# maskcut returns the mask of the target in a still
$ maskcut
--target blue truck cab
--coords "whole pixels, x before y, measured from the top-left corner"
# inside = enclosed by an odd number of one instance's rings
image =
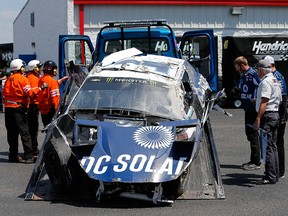
[[[106,22],[97,35],[95,47],[92,43],[89,37],[84,35],[59,35],[59,79],[66,75],[66,63],[71,61],[75,64],[85,65],[89,68],[93,67],[96,63],[100,63],[105,57],[114,52],[134,47],[146,54],[157,54],[170,57],[179,58],[183,58],[187,61],[206,78],[213,92],[218,91],[218,83],[217,56],[213,30],[189,31],[184,33],[182,37],[177,40],[172,28],[168,25],[166,20],[159,20],[113,21]],[[65,88],[62,84],[61,89]]]
[[[106,25],[102,28],[98,34],[96,42],[96,61],[101,62],[104,58],[106,56],[114,52],[134,47],[140,50],[145,54],[157,54],[170,57],[181,58],[181,54],[177,42],[176,37],[173,31],[169,25],[167,25],[165,20],[148,20],[146,21],[115,21],[105,22]]]

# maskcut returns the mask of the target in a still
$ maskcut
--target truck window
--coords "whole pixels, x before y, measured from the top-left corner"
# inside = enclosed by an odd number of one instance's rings
[[[122,46],[125,49],[126,49],[134,47],[140,50],[144,53],[155,54],[161,54],[161,53],[169,51],[169,44],[167,38],[151,38],[151,48],[149,47],[149,43],[148,38],[137,38],[133,39],[125,39],[123,40],[124,44],[122,45],[122,40],[106,40],[105,42],[104,49],[104,53],[107,54],[107,55],[117,51],[122,50]]]
[[[209,52],[210,45],[209,38],[206,36],[198,36],[196,37],[186,37],[184,42],[184,46],[182,52],[183,58],[196,68],[196,70],[201,71],[201,73],[206,79],[210,74],[210,50]]]
[[[72,41],[67,41],[65,44],[65,52],[64,57],[65,55],[65,60],[68,62],[72,61],[76,64],[85,65],[87,66],[91,64],[92,58],[91,52],[88,45],[86,41],[74,41],[70,40]]]

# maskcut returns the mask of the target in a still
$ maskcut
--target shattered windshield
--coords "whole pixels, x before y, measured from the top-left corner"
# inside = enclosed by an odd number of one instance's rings
[[[69,109],[92,109],[96,111],[99,110],[118,110],[116,109],[125,110],[137,111],[145,115],[153,115],[173,119],[182,119],[184,115],[184,111],[182,98],[179,94],[179,90],[176,90],[175,86],[156,81],[143,79],[122,77],[89,77],[76,96]]]

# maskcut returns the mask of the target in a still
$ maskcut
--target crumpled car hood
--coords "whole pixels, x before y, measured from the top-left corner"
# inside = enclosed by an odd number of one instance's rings
[[[84,120],[87,124],[97,126],[97,142],[89,156],[85,156],[77,157],[80,164],[90,178],[107,182],[158,182],[169,181],[177,178],[182,172],[193,156],[192,154],[195,142],[174,142],[176,125],[189,124],[196,123],[190,120],[165,122],[157,126],[135,127],[120,127],[110,122],[105,122]]]

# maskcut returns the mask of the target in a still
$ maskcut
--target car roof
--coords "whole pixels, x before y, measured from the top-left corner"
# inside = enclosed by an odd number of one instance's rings
[[[123,77],[127,76],[136,78],[151,79],[160,79],[156,76],[160,76],[167,80],[168,79],[173,79],[174,81],[181,80],[186,67],[185,60],[163,56],[157,55],[134,55],[126,57],[121,59],[121,56],[125,56],[125,53],[129,52],[129,50],[124,50],[113,54],[107,57],[111,59],[110,65],[109,60],[105,59],[104,66],[97,66],[92,72],[91,76],[106,76],[111,77],[115,76],[119,77]],[[115,63],[112,61],[116,59]]]

